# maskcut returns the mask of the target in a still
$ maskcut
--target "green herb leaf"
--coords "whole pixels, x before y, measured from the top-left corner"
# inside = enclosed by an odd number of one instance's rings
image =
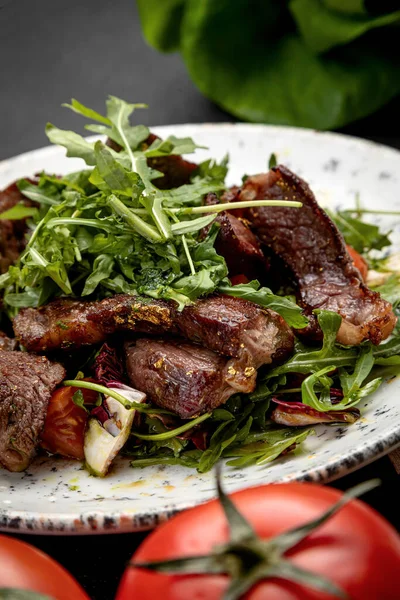
[[[82,391],[79,389],[74,392],[74,393],[72,397],[74,404],[78,406],[84,410],[85,412],[89,413],[88,409],[86,408],[85,403],[84,397]]]
[[[66,107],[79,114],[87,118],[92,120],[97,121],[106,125],[111,125],[111,121],[107,118],[92,109],[87,107],[75,99],[71,99],[71,104],[65,103],[61,106]]]
[[[282,316],[289,325],[298,329],[302,329],[308,325],[308,319],[303,315],[300,307],[286,297],[274,295],[268,288],[260,287],[259,281],[255,280],[246,284],[242,284],[233,286],[228,281],[224,282],[218,286],[218,292],[250,301],[275,311]]]
[[[72,131],[62,130],[49,123],[46,125],[46,135],[52,143],[63,146],[67,149],[67,156],[81,158],[89,165],[95,165],[96,163],[94,149],[94,145],[86,140],[81,136]]]
[[[335,223],[345,239],[346,243],[352,246],[357,252],[362,253],[371,249],[380,250],[392,244],[387,234],[383,234],[380,230],[378,226],[363,222],[362,220],[352,217],[352,211],[339,211],[335,213],[329,212],[329,215]]]
[[[29,217],[33,217],[38,215],[38,209],[34,207],[29,207],[22,204],[17,204],[0,214],[0,220],[19,220],[24,219]]]

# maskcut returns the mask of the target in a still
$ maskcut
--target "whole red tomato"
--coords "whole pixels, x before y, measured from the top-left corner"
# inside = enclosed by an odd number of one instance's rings
[[[88,389],[72,387],[61,387],[54,392],[50,400],[48,407],[44,429],[41,436],[41,443],[42,447],[55,454],[82,460],[84,459],[84,433],[88,417],[88,413],[82,408],[74,403],[73,396],[79,389],[82,392],[85,405],[95,403],[99,393]],[[89,378],[85,381],[91,381]]]
[[[400,538],[392,527],[377,513],[360,501],[352,501],[284,556],[300,567],[330,580],[346,592],[352,600],[398,600],[400,596]],[[311,484],[292,483],[264,486],[238,492],[231,496],[237,508],[251,524],[260,538],[267,539],[319,517],[341,497],[342,493],[333,489]],[[217,546],[227,542],[229,535],[226,519],[219,501],[213,501],[180,514],[162,526],[148,537],[134,555],[133,562],[145,562],[208,554]],[[223,575],[174,575],[158,573],[128,566],[121,581],[116,600],[158,600],[220,600],[228,586],[228,577]],[[331,600],[333,595],[278,578],[260,581],[244,597],[248,600]]]
[[[83,589],[73,577],[59,564],[47,555],[29,544],[4,535],[0,535],[0,588],[11,588],[29,590],[46,595],[55,600],[90,600]]]

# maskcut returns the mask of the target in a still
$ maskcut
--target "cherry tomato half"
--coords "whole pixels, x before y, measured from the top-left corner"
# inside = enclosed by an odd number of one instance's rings
[[[85,405],[95,403],[98,395],[95,391],[82,388],[70,387],[61,387],[54,392],[50,400],[47,413],[44,429],[41,436],[41,444],[43,448],[55,454],[59,454],[63,456],[83,460],[84,456],[84,435],[88,414],[84,409],[74,403],[73,399],[73,395],[80,389],[83,395]],[[89,378],[85,381],[91,381]]]

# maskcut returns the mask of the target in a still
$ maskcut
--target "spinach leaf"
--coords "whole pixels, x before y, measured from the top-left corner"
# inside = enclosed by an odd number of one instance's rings
[[[162,51],[179,50],[193,81],[204,95],[235,116],[245,120],[328,129],[340,127],[374,111],[400,92],[400,55],[393,52],[397,39],[398,11],[374,18],[363,9],[360,0],[350,0],[348,11],[341,0],[293,0],[287,3],[268,0],[252,2],[250,11],[248,0],[221,0],[217,3],[213,0],[167,0],[163,2],[139,0],[140,15],[145,35],[150,44]],[[305,87],[303,73],[308,73]],[[330,48],[329,52],[317,53]]]

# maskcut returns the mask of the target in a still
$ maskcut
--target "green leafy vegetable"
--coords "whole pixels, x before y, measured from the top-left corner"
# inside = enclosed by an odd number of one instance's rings
[[[335,10],[319,0],[291,0],[290,9],[295,20],[302,38],[309,48],[315,53],[323,53],[339,45],[346,44],[358,38],[370,30],[400,23],[400,11],[379,16],[371,16],[366,13],[350,17],[348,13]]]
[[[286,2],[271,0],[253,2],[250,10],[248,0],[204,0],[200,3],[196,0],[137,0],[144,33],[148,42],[160,51],[179,51],[194,82],[203,94],[240,119],[324,129],[337,128],[371,113],[400,92],[400,55],[392,51],[396,44],[400,11],[391,12],[387,10],[379,16],[369,14],[360,0],[293,0]],[[307,73],[307,86],[304,85],[304,73]]]
[[[79,389],[73,394],[72,399],[75,405],[78,406],[88,413],[89,412],[85,405],[85,402],[84,397],[82,391]]]
[[[371,249],[380,250],[392,244],[388,235],[381,232],[378,226],[363,222],[361,219],[357,219],[352,216],[355,211],[348,210],[344,211],[339,211],[335,213],[329,212],[329,215],[335,223],[345,239],[347,244],[351,245],[357,252],[362,253]]]
[[[303,315],[300,307],[286,297],[274,295],[268,288],[260,287],[259,281],[253,281],[249,283],[232,286],[227,280],[218,286],[218,291],[225,294],[245,299],[275,311],[283,317],[289,325],[298,329],[306,327],[308,323],[308,319]]]
[[[36,216],[38,212],[37,208],[25,206],[24,204],[17,204],[0,214],[0,220],[17,220],[24,219],[30,217]]]

